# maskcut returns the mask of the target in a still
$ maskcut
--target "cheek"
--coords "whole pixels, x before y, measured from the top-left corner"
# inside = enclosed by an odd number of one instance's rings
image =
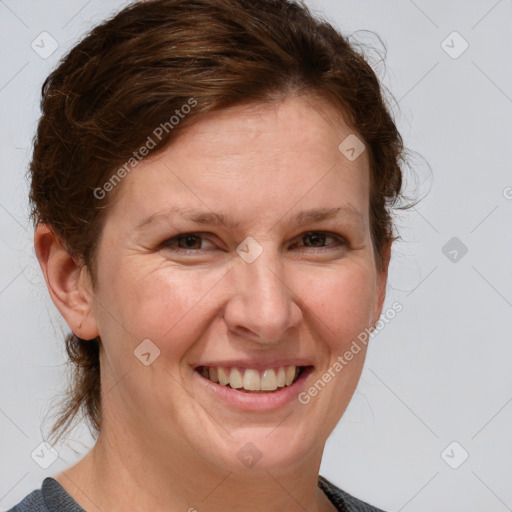
[[[162,352],[172,351],[176,356],[183,354],[205,329],[205,324],[212,321],[215,310],[215,301],[216,285],[220,283],[226,270],[199,272],[192,270],[181,270],[147,265],[147,270],[141,265],[136,265],[132,262],[119,268],[116,279],[111,280],[108,301],[116,305],[116,319],[114,328],[122,337],[128,332],[135,348],[143,339],[151,339]]]
[[[370,327],[375,299],[375,274],[370,264],[361,260],[357,262],[351,259],[350,263],[324,273],[323,278],[318,275],[309,279],[307,293],[310,298],[306,301],[311,312],[311,321],[313,325],[313,337],[319,342],[316,346],[317,350],[322,351],[322,367],[316,381],[312,382],[301,398],[309,397],[307,402],[299,403],[310,403],[313,418],[321,417],[326,432],[330,432],[335,428],[349,403],[361,375],[366,353],[366,344],[359,341],[358,336]]]
[[[308,280],[308,285],[304,292],[305,301],[317,320],[313,320],[318,324],[323,325],[322,330],[326,333],[325,339],[330,340],[332,348],[339,345],[340,350],[366,328],[371,324],[375,300],[375,275],[366,264],[341,267],[336,270],[332,269],[327,273]]]

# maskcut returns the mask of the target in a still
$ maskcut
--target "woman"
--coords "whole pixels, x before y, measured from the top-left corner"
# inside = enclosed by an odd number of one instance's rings
[[[46,481],[12,510],[19,511],[203,511],[380,510],[347,494],[318,474],[325,442],[347,407],[362,371],[368,336],[382,314],[393,233],[390,208],[401,195],[402,140],[384,104],[378,79],[363,58],[327,23],[314,19],[303,5],[281,0],[151,0],[135,3],[95,29],[68,54],[43,85],[42,111],[30,171],[36,253],[52,299],[72,331],[65,343],[75,370],[74,382],[52,434],[57,440],[67,431],[78,411],[83,410],[97,440],[92,450],[74,466]]]

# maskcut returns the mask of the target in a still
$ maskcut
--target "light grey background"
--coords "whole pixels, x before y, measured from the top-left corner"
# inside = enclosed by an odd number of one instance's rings
[[[312,0],[307,3],[355,39],[378,47],[377,32],[388,48],[385,67],[372,57],[379,75],[398,101],[392,107],[407,146],[418,153],[411,161],[417,179],[408,181],[410,191],[427,197],[415,209],[396,218],[402,239],[394,248],[385,310],[398,300],[404,308],[371,342],[365,369],[351,405],[327,444],[321,474],[356,496],[389,511],[503,512],[512,509],[512,323],[512,168],[509,155],[512,142],[512,2],[508,0]],[[92,444],[86,432],[77,430],[54,464],[44,471],[30,457],[43,439],[42,420],[53,399],[65,386],[63,337],[66,330],[48,295],[32,249],[32,229],[28,220],[26,171],[39,110],[40,86],[61,55],[76,43],[78,36],[127,2],[108,0],[0,0],[0,142],[0,311],[1,315],[0,462],[0,509],[6,510],[39,485],[44,477],[55,474],[80,458]],[[46,30],[60,45],[52,55],[44,60],[30,46]],[[442,248],[454,236],[469,249],[465,255],[456,247]],[[470,456],[456,470],[449,466],[459,465],[465,450]],[[470,46],[454,59],[466,42]]]

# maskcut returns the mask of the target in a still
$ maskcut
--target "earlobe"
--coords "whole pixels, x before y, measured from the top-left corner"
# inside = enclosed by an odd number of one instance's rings
[[[57,308],[74,334],[83,339],[92,339],[99,336],[98,328],[93,312],[93,297],[88,274],[86,267],[75,260],[66,250],[55,233],[45,224],[38,224],[34,236],[34,248],[51,298]]]

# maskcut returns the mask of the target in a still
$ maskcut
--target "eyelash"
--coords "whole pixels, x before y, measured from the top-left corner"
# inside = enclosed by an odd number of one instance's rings
[[[172,243],[191,237],[202,239],[206,237],[200,233],[189,232],[191,233],[182,233],[163,242],[162,247],[178,253],[189,254],[196,254],[202,250],[200,249],[188,249],[180,247],[172,247]],[[324,235],[328,238],[332,238],[337,242],[335,245],[347,246],[348,244],[346,240],[342,236],[332,233],[324,231],[309,231],[300,235],[301,241],[304,237],[318,235]],[[333,248],[329,246],[310,247],[304,246],[308,249],[316,249],[327,250]]]

